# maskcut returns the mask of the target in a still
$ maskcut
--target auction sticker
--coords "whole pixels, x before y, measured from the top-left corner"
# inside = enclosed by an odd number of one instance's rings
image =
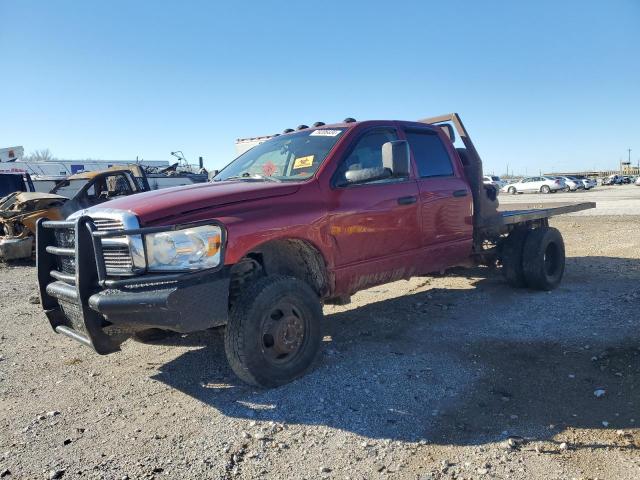
[[[339,130],[323,129],[318,129],[313,131],[310,135],[311,136],[328,136],[333,137],[337,136],[343,131]]]
[[[314,157],[314,155],[310,155],[308,156],[300,157],[296,158],[294,162],[293,169],[307,168],[312,166]]]

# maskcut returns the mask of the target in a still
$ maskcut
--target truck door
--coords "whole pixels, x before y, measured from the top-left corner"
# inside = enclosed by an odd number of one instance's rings
[[[464,178],[460,162],[452,160],[453,148],[448,149],[437,131],[430,129],[412,128],[405,131],[418,173],[419,202],[421,221],[421,242],[422,248],[421,263],[425,273],[439,270],[458,263],[467,258],[471,252],[473,232],[473,202],[470,187]]]
[[[346,172],[382,168],[382,144],[399,139],[395,127],[377,127],[361,134],[341,160],[332,178],[332,195],[328,206],[329,222],[329,232],[335,247],[334,261],[336,268],[336,290],[353,292],[374,284],[378,284],[409,276],[415,263],[415,253],[420,249],[420,232],[418,210],[418,189],[415,179],[410,176],[399,178],[381,178],[355,183],[348,182]]]

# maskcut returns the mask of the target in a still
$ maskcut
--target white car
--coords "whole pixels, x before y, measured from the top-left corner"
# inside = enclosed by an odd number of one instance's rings
[[[512,194],[529,192],[532,193],[549,193],[563,190],[567,187],[564,181],[560,179],[551,177],[539,176],[541,177],[530,177],[524,178],[514,183],[502,187],[501,191]]]
[[[635,181],[634,183],[636,186],[640,186],[640,176],[638,176]]]
[[[486,185],[493,185],[498,189],[500,189],[506,185],[508,183],[502,180],[501,180],[499,176],[491,175],[486,175],[484,176],[483,177],[483,183]]]
[[[584,184],[579,180],[575,178],[566,176],[559,176],[557,177],[551,177],[554,178],[564,180],[564,181],[566,185],[565,190],[568,191],[576,191],[580,189],[584,188]]]
[[[578,176],[576,177],[572,177],[583,183],[585,191],[586,190],[588,190],[597,186],[597,181],[594,179],[589,178],[582,176]]]

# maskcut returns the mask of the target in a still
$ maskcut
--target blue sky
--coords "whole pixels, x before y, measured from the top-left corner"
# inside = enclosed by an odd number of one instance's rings
[[[486,170],[504,173],[507,164],[520,173],[550,170],[614,168],[631,147],[634,164],[640,159],[640,0],[515,2],[511,1],[298,2],[110,1],[0,1],[0,57],[3,73],[0,79],[0,146],[24,145],[27,152],[48,147],[58,158],[131,159],[169,159],[169,151],[182,149],[190,161],[204,155],[207,167],[221,167],[234,157],[234,139],[279,132],[285,128],[321,120],[328,123],[352,116],[358,119],[415,119],[452,111],[460,112],[483,158]]]

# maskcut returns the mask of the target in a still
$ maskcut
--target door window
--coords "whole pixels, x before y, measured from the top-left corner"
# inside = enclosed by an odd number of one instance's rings
[[[356,145],[340,165],[334,177],[334,184],[344,186],[350,183],[347,177],[347,172],[382,170],[383,170],[382,151],[382,145],[388,142],[398,140],[397,132],[393,129],[378,129],[373,131],[366,133],[359,139]],[[398,178],[379,178],[357,183],[375,183],[393,181],[397,181]]]
[[[427,131],[407,131],[406,136],[413,153],[414,158],[417,164],[420,177],[435,177],[452,176],[454,173],[450,157],[442,142],[435,132]]]

